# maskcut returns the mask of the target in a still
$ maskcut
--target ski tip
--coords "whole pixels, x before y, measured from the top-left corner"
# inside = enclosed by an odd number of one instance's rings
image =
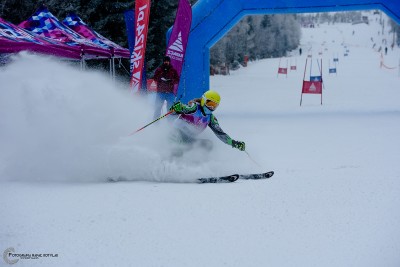
[[[268,172],[267,172],[263,175],[267,178],[269,178],[273,176],[274,175],[274,171],[270,171]]]
[[[238,180],[240,176],[239,174],[235,174],[228,177],[229,182],[234,182]]]

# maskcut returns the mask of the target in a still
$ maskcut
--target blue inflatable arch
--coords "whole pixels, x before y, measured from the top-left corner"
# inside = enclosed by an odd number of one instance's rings
[[[209,51],[212,46],[221,38],[242,18],[247,15],[277,14],[294,13],[308,13],[338,11],[349,11],[378,9],[384,12],[400,25],[400,0],[290,0],[199,0],[192,8],[193,15],[190,35],[186,53],[185,62],[182,72],[181,81],[179,86],[178,95],[184,102],[200,96],[209,89],[210,62]]]

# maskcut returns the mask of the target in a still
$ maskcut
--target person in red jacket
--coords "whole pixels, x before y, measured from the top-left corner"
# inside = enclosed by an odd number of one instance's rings
[[[161,114],[161,110],[165,100],[167,103],[167,110],[169,110],[174,102],[175,98],[174,89],[174,85],[179,83],[179,77],[177,72],[171,64],[171,60],[169,56],[165,56],[163,60],[163,64],[156,69],[153,79],[157,84],[157,89],[155,106],[154,119],[157,119]]]

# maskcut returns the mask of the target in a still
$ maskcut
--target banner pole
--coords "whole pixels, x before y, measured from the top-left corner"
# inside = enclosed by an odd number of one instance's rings
[[[288,69],[288,59],[287,59],[286,72],[286,77],[287,79]]]
[[[321,64],[320,71],[321,78],[321,82],[324,90],[325,88],[323,83],[323,79],[322,64],[322,57],[320,60]]]
[[[277,77],[278,79],[280,67],[281,59],[280,57],[279,59],[279,63],[278,68]]]
[[[321,81],[324,91],[325,89],[325,87],[323,82],[322,69],[322,57],[321,59],[321,68],[320,69]]]
[[[306,58],[305,68],[304,70],[303,81],[302,85],[301,94],[300,107],[302,103],[302,98],[304,85],[304,81],[306,73],[306,69],[308,60],[308,58]]]

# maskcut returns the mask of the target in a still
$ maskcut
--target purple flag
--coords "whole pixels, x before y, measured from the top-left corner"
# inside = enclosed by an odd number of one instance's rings
[[[124,12],[124,13],[126,25],[126,31],[128,39],[128,43],[129,47],[130,55],[132,55],[134,51],[135,41],[135,33],[134,20],[135,22],[134,10],[128,10]],[[130,57],[130,75],[132,75],[133,68],[134,62],[132,57]]]
[[[166,55],[170,57],[172,66],[177,70],[179,76],[181,75],[188,39],[191,26],[192,17],[192,13],[191,6],[188,0],[180,0],[173,28],[170,37],[167,48]],[[174,89],[174,93],[176,96],[178,87],[177,84]]]

